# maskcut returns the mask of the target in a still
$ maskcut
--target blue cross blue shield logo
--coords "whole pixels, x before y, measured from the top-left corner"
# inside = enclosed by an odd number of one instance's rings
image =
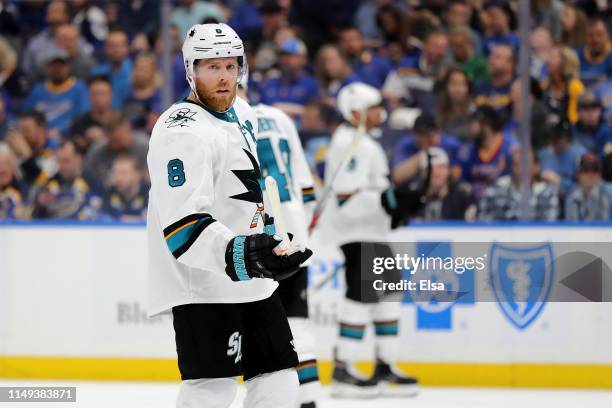
[[[552,247],[550,243],[536,245],[529,247],[514,248],[495,243],[491,246],[489,276],[497,302],[503,313],[519,330],[523,330],[533,323],[542,311],[551,292],[554,274],[554,264]]]

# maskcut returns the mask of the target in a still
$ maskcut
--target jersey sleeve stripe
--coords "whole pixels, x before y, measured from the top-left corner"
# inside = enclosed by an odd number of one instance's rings
[[[175,258],[179,258],[183,254],[189,249],[200,235],[209,225],[216,221],[208,214],[194,214],[184,218],[180,221],[165,229],[164,232],[166,243]],[[178,224],[183,220],[183,224]],[[174,227],[173,230],[169,228]],[[192,220],[196,216],[198,217]]]
[[[303,203],[307,203],[308,202],[313,201],[316,199],[314,187],[310,187],[302,189],[302,193]]]

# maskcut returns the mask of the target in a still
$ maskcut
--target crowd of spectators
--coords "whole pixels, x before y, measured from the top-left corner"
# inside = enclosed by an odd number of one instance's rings
[[[170,40],[161,41],[161,2],[156,0],[0,0],[0,219],[142,220],[146,212],[148,184],[146,157],[149,136],[156,119],[163,110],[162,88],[170,89],[176,101],[188,93],[180,46],[191,24],[225,21],[243,38],[249,61],[249,102],[275,105],[294,119],[314,174],[321,177],[330,136],[342,120],[336,109],[336,98],[341,87],[359,80],[381,89],[389,121],[374,133],[388,153],[392,180],[399,188],[413,188],[424,182],[427,150],[433,158],[427,204],[417,217],[424,220],[515,220],[521,218],[520,135],[522,111],[528,109],[531,120],[529,220],[608,220],[612,219],[612,91],[612,0],[532,0],[529,44],[520,43],[516,0],[172,0]],[[523,106],[517,70],[520,47],[530,47],[529,106]],[[170,76],[161,74],[164,43],[171,46]]]

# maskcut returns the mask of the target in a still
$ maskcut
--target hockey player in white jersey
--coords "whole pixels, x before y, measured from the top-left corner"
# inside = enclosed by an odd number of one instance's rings
[[[390,230],[390,218],[388,213],[394,213],[395,203],[389,206],[388,199],[393,191],[390,187],[388,161],[380,144],[371,136],[372,130],[380,126],[384,119],[381,95],[377,89],[362,83],[354,83],[343,88],[338,97],[338,107],[346,122],[339,127],[333,135],[327,157],[325,177],[327,186],[331,185],[335,197],[330,205],[326,219],[337,234],[336,240],[345,256],[346,292],[340,304],[339,319],[339,339],[334,370],[332,395],[338,397],[373,397],[382,392],[389,395],[415,395],[417,380],[400,372],[396,367],[398,344],[400,305],[399,299],[384,301],[368,282],[374,279],[371,273],[372,257],[393,257],[390,248],[384,243]],[[368,323],[373,323],[376,340],[376,366],[374,375],[369,379],[356,371],[355,364],[361,353],[361,346]],[[388,281],[399,281],[401,277],[398,271],[386,273],[382,277]],[[404,206],[405,197],[399,196],[400,206]]]
[[[256,139],[257,118],[248,104],[236,96],[237,81],[247,69],[242,42],[235,32],[225,24],[194,25],[189,31],[183,45],[183,57],[191,93],[186,99],[176,103],[161,115],[152,132],[147,159],[151,185],[147,223],[149,262],[149,314],[172,313],[179,367],[182,381],[177,402],[177,408],[197,407],[226,408],[232,404],[237,388],[235,377],[243,374],[247,390],[244,404],[245,408],[294,408],[298,390],[297,358],[289,325],[276,290],[278,281],[293,275],[313,253],[307,249],[279,257],[273,250],[281,240],[264,232],[265,217]]]
[[[273,176],[277,182],[286,228],[294,234],[294,241],[303,245],[308,245],[307,224],[312,217],[312,211],[315,203],[314,182],[297,131],[292,119],[279,109],[268,105],[258,104],[253,107],[256,113],[258,126],[257,141],[257,149],[262,177]],[[315,340],[309,327],[307,292],[308,282],[307,261],[296,274],[280,282],[278,292],[289,320],[299,361],[297,369],[300,386],[297,408],[316,408],[320,386],[315,351]],[[245,74],[239,84],[239,96],[246,98],[248,79]],[[264,203],[268,208],[267,195],[264,195]],[[265,192],[265,183],[261,185]]]

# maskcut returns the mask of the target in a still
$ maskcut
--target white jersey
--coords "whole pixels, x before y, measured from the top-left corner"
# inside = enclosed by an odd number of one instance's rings
[[[269,175],[273,176],[277,183],[287,231],[294,234],[294,242],[308,246],[307,225],[312,217],[313,206],[315,198],[313,180],[295,125],[290,117],[278,109],[267,105],[260,104],[253,107],[257,116],[258,125],[257,148],[263,178]],[[263,194],[268,209],[267,195]]]
[[[331,230],[337,234],[334,241],[340,244],[352,242],[369,242],[386,241],[390,228],[390,218],[382,207],[381,200],[381,193],[389,187],[389,168],[387,158],[380,144],[369,135],[365,135],[356,147],[348,164],[340,170],[332,185],[333,191],[324,221],[332,224]],[[334,133],[326,158],[325,177],[326,185],[330,184],[331,178],[341,164],[350,148],[354,139],[357,135],[357,129],[347,124],[342,124]]]
[[[234,282],[225,274],[225,253],[228,242],[236,235],[246,235],[263,232],[263,197],[259,182],[260,172],[257,157],[256,129],[257,119],[251,106],[237,97],[234,106],[227,112],[222,114],[208,110],[201,105],[187,101],[179,101],[160,116],[152,132],[147,159],[151,182],[147,223],[149,262],[149,299],[148,312],[150,316],[167,311],[177,305],[193,303],[240,303],[260,300],[271,296],[278,284],[271,279],[253,279],[248,281]]]

